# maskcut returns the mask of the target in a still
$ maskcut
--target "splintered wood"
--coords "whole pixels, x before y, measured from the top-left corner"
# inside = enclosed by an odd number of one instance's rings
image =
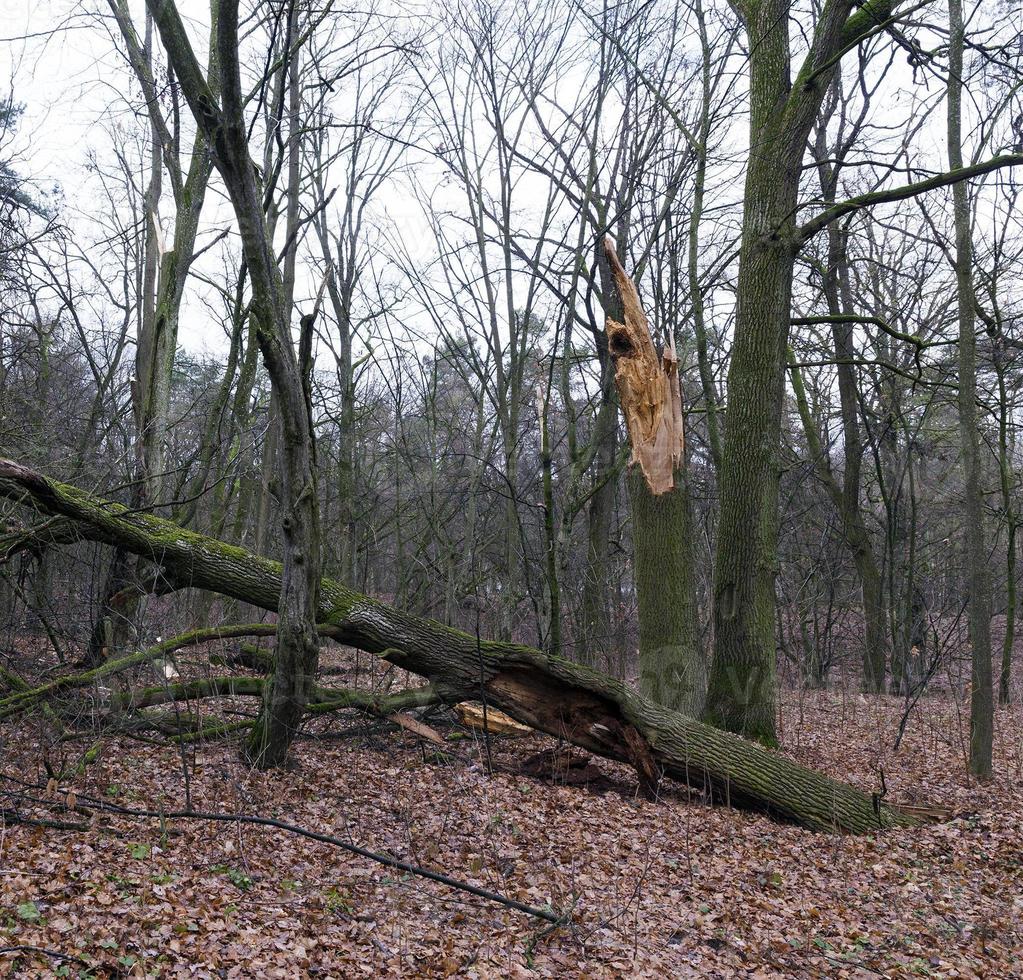
[[[519,723],[503,712],[492,707],[488,707],[485,723],[482,707],[469,702],[462,702],[455,705],[454,709],[461,723],[466,726],[496,734],[515,736],[533,734],[533,729]]]
[[[622,303],[625,323],[620,323],[608,315],[606,324],[609,346],[616,368],[615,380],[632,450],[630,465],[639,465],[651,494],[660,495],[675,487],[675,470],[682,460],[684,441],[681,397],[677,356],[671,338],[659,358],[635,286],[619,261],[610,237],[604,237],[604,248]]]

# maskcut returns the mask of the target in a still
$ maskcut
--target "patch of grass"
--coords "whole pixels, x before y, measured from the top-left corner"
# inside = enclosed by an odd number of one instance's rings
[[[216,873],[224,875],[233,884],[242,891],[247,891],[253,886],[253,881],[250,876],[240,869],[234,867],[221,864],[211,866],[211,870]]]
[[[345,889],[334,886],[329,889],[325,892],[325,906],[327,911],[333,913],[342,912],[346,914],[352,914],[354,911],[354,907],[351,902],[351,894]]]
[[[35,902],[29,901],[17,905],[15,910],[18,918],[25,922],[32,923],[36,923],[42,920],[42,914]]]

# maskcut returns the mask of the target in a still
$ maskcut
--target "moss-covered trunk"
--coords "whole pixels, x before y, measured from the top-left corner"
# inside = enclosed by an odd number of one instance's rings
[[[779,471],[780,417],[783,381],[779,365],[787,339],[794,255],[784,238],[772,234],[773,229],[795,211],[798,171],[770,154],[751,156],[746,186],[746,210],[737,291],[737,319],[730,367],[720,475],[720,504],[714,584],[714,623],[715,649],[709,682],[705,717],[713,724],[771,745],[775,744],[775,578],[777,567],[777,502]]]
[[[693,523],[689,498],[683,470],[678,467],[675,488],[662,495],[652,494],[641,476],[633,470],[627,477],[633,525],[634,571],[639,617],[639,645],[640,689],[645,696],[665,706],[698,718],[703,708],[707,681],[705,660],[700,645],[698,613],[695,596],[695,567]]]
[[[860,832],[912,822],[912,818],[868,794],[799,765],[777,753],[659,705],[621,683],[584,666],[521,645],[486,641],[478,645],[475,636],[409,614],[353,591],[335,581],[325,578],[318,589],[320,632],[373,653],[432,681],[439,696],[449,702],[481,696],[517,720],[605,757],[630,763],[643,773],[662,774],[704,789],[733,804],[765,811],[815,829]],[[281,598],[282,565],[183,528],[166,520],[141,514],[48,479],[9,460],[0,460],[0,494],[29,502],[44,513],[70,518],[84,537],[122,547],[151,560],[171,586],[209,589],[270,610],[278,608]],[[43,532],[53,538],[53,523]]]
[[[768,744],[775,743],[775,593],[780,426],[794,261],[805,238],[795,226],[805,144],[840,58],[889,14],[891,0],[871,0],[854,13],[852,0],[837,0],[822,7],[802,66],[793,81],[788,0],[737,0],[732,4],[742,14],[749,40],[750,138],[736,294],[736,314],[719,482],[721,499],[714,587],[715,651],[708,688],[706,718],[713,723]]]
[[[692,518],[685,476],[683,421],[677,357],[671,342],[658,354],[635,284],[627,275],[609,238],[604,242],[605,260],[601,267],[608,345],[615,362],[615,381],[632,451],[627,476],[632,521],[633,569],[638,605],[640,686],[643,693],[656,703],[697,717],[702,709],[707,675],[700,645],[695,592]]]

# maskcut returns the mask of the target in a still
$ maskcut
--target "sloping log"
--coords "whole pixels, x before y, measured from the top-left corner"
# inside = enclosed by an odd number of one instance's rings
[[[45,699],[66,690],[85,687],[168,655],[178,650],[212,641],[246,636],[273,635],[276,629],[274,624],[246,624],[196,630],[161,641],[151,647],[76,674],[66,674],[35,687],[20,685],[16,691],[0,699],[0,720],[16,715]]]
[[[648,783],[652,771],[706,789],[732,804],[791,820],[811,829],[862,832],[915,823],[915,818],[867,793],[799,765],[777,753],[657,705],[617,681],[588,668],[522,645],[487,641],[480,644],[470,634],[413,616],[353,591],[333,580],[323,579],[320,590],[320,631],[338,641],[359,647],[430,680],[439,697],[450,703],[482,697],[521,723],[554,735],[590,752],[635,766]],[[152,516],[135,512],[47,478],[10,460],[0,460],[0,493],[16,493],[45,514],[66,516],[79,524],[83,536],[118,546],[142,555],[158,566],[170,585],[211,590],[273,611],[279,603],[281,565]]]

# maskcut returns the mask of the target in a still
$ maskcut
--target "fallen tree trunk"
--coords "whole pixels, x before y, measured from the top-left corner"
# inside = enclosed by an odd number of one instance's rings
[[[349,709],[390,722],[425,737],[436,736],[433,732],[406,713],[411,710],[425,708],[439,703],[439,699],[431,684],[392,693],[379,693],[365,690],[313,687],[306,713],[311,716],[331,713]],[[137,691],[127,691],[110,698],[107,706],[120,711],[129,711],[144,721],[153,719],[143,709],[174,702],[245,696],[262,698],[268,681],[262,677],[232,676],[201,678],[150,687]],[[249,729],[256,722],[252,720],[238,722],[208,721],[187,734],[187,740],[203,737],[219,737]],[[180,718],[177,712],[170,712],[161,719],[168,723],[165,727],[180,736]]]
[[[69,674],[61,676],[36,687],[20,684],[14,693],[0,699],[0,720],[13,716],[36,704],[41,700],[65,690],[84,687],[168,655],[184,648],[220,639],[228,639],[242,636],[273,635],[276,628],[273,624],[247,624],[197,630],[162,641],[149,648],[106,663],[78,674]]]
[[[648,786],[662,775],[686,782],[732,804],[791,820],[811,829],[861,832],[914,823],[916,818],[870,794],[799,765],[777,753],[657,705],[617,681],[588,668],[522,645],[478,640],[464,632],[413,616],[353,591],[333,580],[324,579],[319,590],[320,633],[375,654],[430,681],[438,696],[449,703],[483,698],[521,723],[554,735],[595,754],[634,765]],[[281,564],[149,515],[138,513],[47,478],[10,460],[0,460],[0,493],[14,497],[48,515],[62,515],[78,523],[82,536],[119,546],[151,560],[170,587],[208,589],[272,611],[279,605]]]

